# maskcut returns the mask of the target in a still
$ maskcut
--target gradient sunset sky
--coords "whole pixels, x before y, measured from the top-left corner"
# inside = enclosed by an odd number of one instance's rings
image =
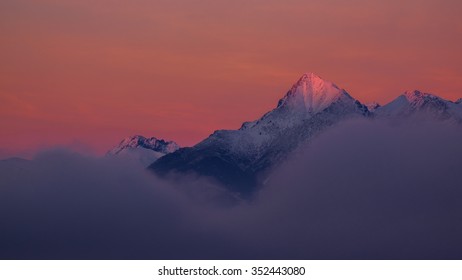
[[[59,145],[80,151],[101,154],[129,135],[139,134],[177,141],[181,145],[193,145],[217,129],[237,129],[242,122],[255,119],[276,106],[278,100],[304,72],[313,72],[345,89],[359,101],[387,103],[407,89],[419,89],[452,100],[462,97],[462,2],[458,0],[391,0],[387,1],[353,0],[348,1],[268,0],[199,1],[155,0],[112,1],[100,0],[0,0],[0,159],[12,156],[31,156],[38,150]]]

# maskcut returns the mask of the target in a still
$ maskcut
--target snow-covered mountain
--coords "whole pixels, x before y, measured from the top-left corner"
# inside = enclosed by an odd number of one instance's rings
[[[315,136],[338,123],[347,119],[360,118],[400,120],[409,119],[428,119],[462,124],[462,98],[455,102],[443,99],[434,95],[417,91],[408,91],[388,104],[381,106],[376,103],[364,105],[350,96],[346,91],[312,73],[307,73],[302,76],[279,101],[276,108],[267,113],[257,120],[243,123],[239,130],[218,130],[198,144],[192,147],[180,149],[159,159],[148,167],[155,172],[162,175],[174,172],[179,173],[195,173],[216,179],[235,192],[243,194],[248,194],[254,191],[256,186],[261,185],[270,169],[283,161],[288,155],[302,144],[307,142]]]
[[[353,118],[363,118],[371,115],[366,106],[353,98],[344,90],[312,73],[307,73],[302,76],[279,101],[276,108],[266,114],[259,119],[251,122],[246,122],[237,130],[218,130],[194,147],[184,148],[159,159],[149,167],[161,175],[171,172],[193,172],[215,178],[232,190],[241,193],[248,193],[254,190],[264,177],[264,173],[276,164],[281,162],[287,155],[301,144],[307,141],[320,132],[342,120]]]
[[[383,118],[401,119],[405,118],[426,119],[462,123],[462,106],[460,106],[460,100],[455,102],[449,101],[432,94],[415,90],[413,91],[408,91],[391,102],[377,109],[375,113],[378,117]]]
[[[112,149],[106,154],[109,156],[114,156],[138,162],[145,166],[148,166],[161,157],[167,154],[174,152],[180,148],[179,145],[172,141],[166,141],[162,139],[158,139],[154,137],[148,138],[139,135],[135,135],[124,139],[118,145]]]

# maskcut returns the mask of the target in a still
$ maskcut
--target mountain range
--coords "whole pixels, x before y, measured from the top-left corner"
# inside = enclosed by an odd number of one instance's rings
[[[439,97],[435,95],[418,91],[408,91],[383,107],[376,103],[364,104],[352,97],[348,92],[312,73],[305,73],[278,102],[276,107],[255,121],[244,122],[238,130],[218,130],[195,146],[182,148],[173,142],[138,136],[125,139],[114,149],[108,153],[113,155],[130,154],[133,158],[142,155],[144,165],[149,165],[149,169],[160,175],[193,173],[208,177],[221,183],[230,191],[244,196],[249,195],[264,184],[270,170],[279,164],[296,149],[317,135],[342,121],[354,119],[388,119],[398,121],[406,119],[427,119],[462,124],[462,98],[454,102]]]

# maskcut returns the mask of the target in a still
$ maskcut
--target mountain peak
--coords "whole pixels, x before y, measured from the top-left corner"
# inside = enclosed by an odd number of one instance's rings
[[[307,86],[307,85],[311,86],[312,90],[317,91],[322,90],[322,88],[326,83],[338,89],[338,87],[332,83],[325,80],[319,76],[314,73],[310,72],[307,72],[302,75],[292,87],[292,90],[297,88],[301,86]]]
[[[299,81],[303,80],[318,81],[324,81],[321,77],[316,74],[312,72],[308,72],[304,73],[300,78]]]
[[[435,95],[429,93],[425,93],[418,90],[413,90],[411,91],[405,91],[403,95],[406,99],[413,107],[417,107],[428,106],[428,104],[439,105],[437,106],[442,106],[444,107],[447,101]]]
[[[409,91],[405,91],[403,95],[404,95],[409,102],[417,101],[418,100],[428,97],[437,97],[427,93],[425,93],[418,90],[407,90]]]
[[[462,104],[462,98],[460,98],[456,101],[454,102],[457,104]]]
[[[449,101],[436,95],[415,90],[403,92],[403,94],[391,102],[384,106],[379,108],[376,112],[383,117],[397,117],[395,118],[410,117],[425,120],[429,119],[438,120],[451,120],[462,124],[462,112],[459,105],[452,101]]]
[[[336,101],[344,97],[352,99],[345,90],[341,89],[331,82],[325,80],[313,73],[309,72],[302,75],[285,96],[278,102],[278,107],[287,106],[293,109],[303,110],[309,113],[313,114],[323,110]]]
[[[138,148],[138,147],[151,150],[158,152],[165,153],[170,153],[180,148],[176,143],[172,141],[168,141],[154,137],[149,138],[139,135],[134,135],[124,139],[120,142],[118,146],[109,151],[110,154],[117,154],[124,150],[128,148]]]

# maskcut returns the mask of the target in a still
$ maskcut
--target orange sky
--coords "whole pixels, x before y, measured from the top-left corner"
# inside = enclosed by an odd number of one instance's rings
[[[0,8],[0,158],[17,155],[29,156],[39,149],[62,145],[81,151],[102,153],[128,135],[139,134],[175,140],[182,145],[192,145],[219,128],[237,129],[243,121],[255,119],[271,109],[303,72],[314,72],[344,88],[353,96],[363,102],[388,102],[406,89],[420,89],[452,100],[462,97],[462,2],[458,0],[391,0],[387,1],[355,0],[325,0],[319,1],[297,0],[236,0],[230,1],[210,0],[200,1],[152,0],[114,1],[102,0],[1,0]]]

